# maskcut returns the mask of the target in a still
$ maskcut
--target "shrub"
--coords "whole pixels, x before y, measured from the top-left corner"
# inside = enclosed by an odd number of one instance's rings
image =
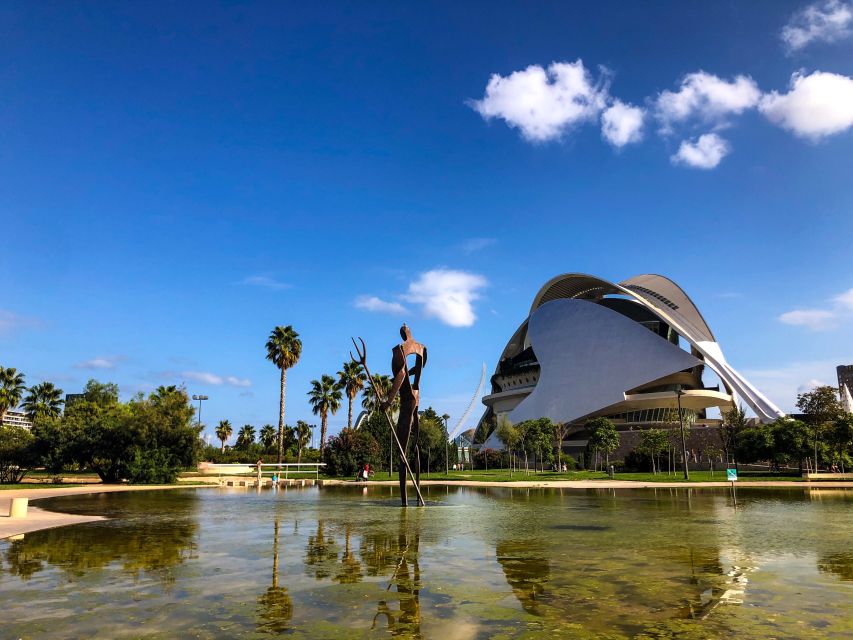
[[[365,464],[375,465],[380,458],[381,452],[379,445],[371,434],[353,429],[344,428],[339,435],[329,439],[325,452],[326,464],[325,473],[335,476],[355,476],[356,472]]]
[[[28,430],[17,426],[0,426],[0,483],[19,483],[28,472],[35,464],[37,459],[34,450],[34,438]]]

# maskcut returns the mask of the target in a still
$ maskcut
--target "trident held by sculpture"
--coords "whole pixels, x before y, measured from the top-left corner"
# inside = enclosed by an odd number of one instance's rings
[[[358,338],[361,346],[352,338],[353,343],[358,354],[358,359],[350,352],[350,359],[364,367],[368,380],[380,405],[380,409],[387,421],[403,465],[400,469],[400,481],[402,506],[408,506],[407,495],[407,476],[413,483],[417,496],[419,506],[426,506],[419,487],[420,476],[419,449],[417,444],[418,426],[419,381],[421,372],[426,362],[426,348],[413,340],[409,328],[404,324],[401,330],[401,335],[404,339],[403,343],[394,348],[392,359],[392,370],[394,374],[394,382],[388,398],[384,398],[367,365],[366,358],[366,346],[362,338]],[[417,473],[413,472],[405,452],[414,426]],[[399,391],[401,399],[401,408],[396,428],[387,411]],[[416,354],[416,365],[410,372],[406,363],[406,354]],[[414,380],[410,380],[410,376],[414,376]],[[401,436],[405,443],[401,442]]]

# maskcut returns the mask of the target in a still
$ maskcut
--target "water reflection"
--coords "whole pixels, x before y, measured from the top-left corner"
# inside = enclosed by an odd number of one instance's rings
[[[69,578],[81,578],[117,563],[125,573],[138,579],[143,573],[155,576],[166,585],[174,583],[175,577],[173,569],[196,556],[199,525],[193,514],[196,505],[194,499],[185,497],[177,503],[173,502],[163,510],[163,502],[156,500],[146,502],[152,509],[150,513],[133,515],[85,525],[43,530],[27,534],[21,539],[12,541],[5,553],[6,569],[11,575],[27,580],[51,566],[59,569]],[[81,513],[70,500],[66,511]],[[117,514],[106,506],[106,512],[113,517]]]
[[[263,622],[258,625],[260,629],[275,632],[283,632],[289,628],[289,623],[293,615],[293,604],[286,588],[279,585],[279,566],[280,518],[276,517],[274,523],[272,578],[272,583],[265,593],[258,598],[258,614]]]
[[[548,582],[550,577],[550,566],[543,547],[527,540],[506,540],[497,542],[496,549],[496,557],[503,570],[507,581],[518,601],[527,612],[536,615],[540,615],[539,604],[545,593],[545,586]]]
[[[419,559],[420,536],[417,527],[414,533],[409,533],[407,525],[408,510],[400,510],[399,515],[399,526],[395,545],[389,537],[389,544],[385,548],[392,548],[394,555],[398,555],[396,565],[386,590],[389,594],[388,599],[379,599],[376,616],[374,616],[372,629],[376,629],[384,617],[386,628],[395,636],[402,636],[421,639],[421,613],[420,600],[421,578]],[[420,524],[416,515],[416,524]]]

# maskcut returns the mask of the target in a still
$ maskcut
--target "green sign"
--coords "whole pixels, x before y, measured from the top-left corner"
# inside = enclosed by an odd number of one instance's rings
[[[726,470],[727,476],[727,481],[733,482],[737,481],[737,469],[731,468]]]

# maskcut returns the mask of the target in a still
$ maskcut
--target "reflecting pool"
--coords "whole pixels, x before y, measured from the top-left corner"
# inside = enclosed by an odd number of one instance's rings
[[[426,487],[427,508],[400,510],[392,488],[193,489],[77,496],[40,501],[39,507],[76,513],[108,515],[109,520],[28,534],[21,540],[0,542],[0,638],[203,638],[242,637],[347,638],[397,636],[407,638],[593,638],[853,638],[853,491],[740,488],[736,507],[727,491],[710,489],[602,490],[479,489]]]

